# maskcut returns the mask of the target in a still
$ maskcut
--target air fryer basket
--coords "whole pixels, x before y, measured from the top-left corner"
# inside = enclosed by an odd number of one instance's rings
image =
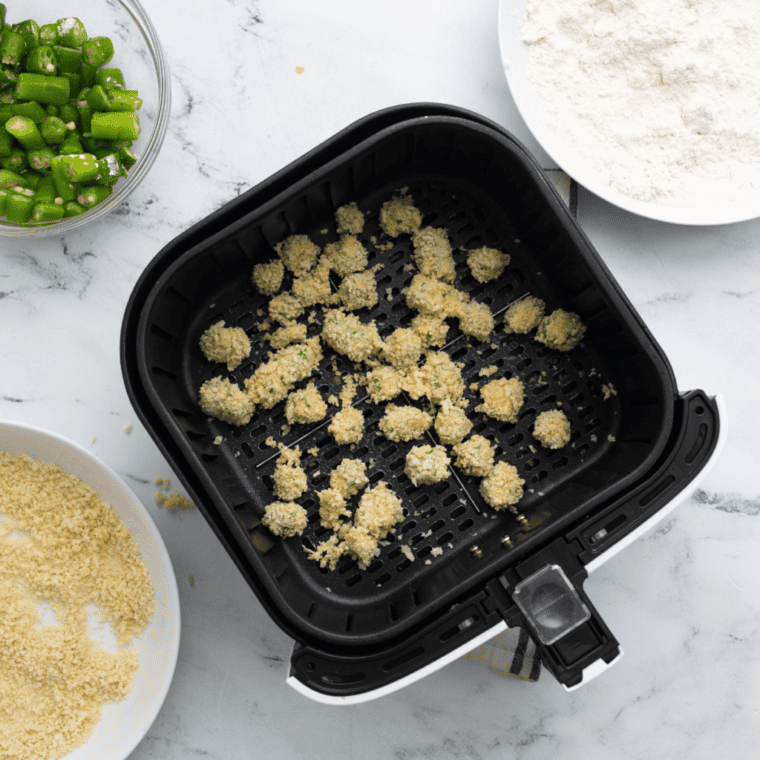
[[[452,625],[450,608],[477,592],[505,602],[493,578],[548,546],[559,557],[564,533],[637,488],[664,458],[674,431],[674,414],[682,414],[668,362],[532,159],[502,130],[455,110],[423,119],[400,118],[376,130],[356,129],[357,141],[342,151],[324,149],[328,160],[305,173],[290,167],[291,183],[271,181],[274,192],[256,206],[238,202],[239,211],[206,235],[185,236],[147,286],[143,277],[139,301],[131,300],[125,319],[135,343],[122,352],[128,389],[141,394],[137,407],[154,436],[173,452],[175,466],[202,491],[201,508],[274,618],[313,655],[319,649],[334,661],[403,652],[406,640],[424,638],[431,627],[444,626],[452,640],[473,622],[464,606],[457,613],[468,626]],[[478,371],[493,364],[500,375],[519,377],[526,385],[526,402],[516,425],[498,423],[474,412],[478,394],[467,391],[474,431],[495,439],[498,457],[516,465],[527,486],[517,514],[490,510],[479,495],[478,482],[453,471],[448,481],[432,487],[414,487],[403,474],[404,456],[412,444],[394,444],[376,432],[382,410],[360,398],[355,405],[365,413],[365,438],[353,449],[335,446],[325,429],[330,420],[282,433],[283,407],[257,411],[248,426],[238,428],[207,418],[197,407],[199,385],[224,369],[205,362],[198,347],[199,334],[219,318],[244,328],[254,344],[250,360],[230,376],[241,383],[268,351],[255,328],[266,303],[250,284],[252,264],[272,258],[272,246],[291,233],[303,233],[321,245],[335,239],[333,216],[336,207],[353,200],[369,214],[361,238],[370,252],[370,266],[380,262],[378,306],[360,318],[376,320],[382,337],[412,320],[402,292],[412,279],[410,240],[402,235],[387,251],[377,222],[380,204],[405,186],[424,213],[424,225],[446,226],[455,249],[458,287],[499,314],[528,293],[545,299],[549,310],[560,307],[577,312],[589,328],[582,345],[567,354],[551,350],[527,337],[504,334],[499,315],[491,343],[480,344],[451,327],[446,352],[464,365],[465,385],[485,381]],[[345,557],[334,572],[320,569],[303,552],[324,540],[314,491],[325,487],[329,471],[346,455],[366,461],[371,482],[386,480],[403,500],[405,519],[366,571]],[[271,478],[276,454],[264,441],[270,436],[301,448],[311,490],[301,501],[310,515],[303,539],[276,540],[259,522],[272,498]],[[555,452],[536,446],[530,431],[537,414],[560,403],[574,430],[571,445]],[[512,262],[498,282],[480,286],[469,274],[465,252],[485,244],[511,253]],[[354,370],[346,359],[327,350],[315,382],[325,397],[338,391],[333,366],[341,373]],[[319,687],[344,694],[349,682],[336,675]],[[479,617],[496,614],[495,606],[486,604]],[[404,545],[412,547],[414,562],[401,551]],[[309,336],[319,333],[319,321],[309,326]]]

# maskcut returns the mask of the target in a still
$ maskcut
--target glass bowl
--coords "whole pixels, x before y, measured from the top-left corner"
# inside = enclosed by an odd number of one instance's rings
[[[117,67],[123,71],[127,88],[138,90],[144,104],[140,110],[141,135],[131,149],[137,156],[137,162],[129,171],[128,177],[118,180],[110,197],[82,215],[39,226],[13,224],[0,217],[0,236],[35,237],[59,236],[105,216],[126,199],[144,179],[152,166],[163,143],[168,125],[171,100],[170,76],[167,62],[155,29],[139,0],[101,0],[94,2],[79,0],[4,0],[7,7],[6,23],[14,24],[27,19],[33,19],[41,25],[71,16],[79,17],[90,36],[109,36],[114,44],[114,57],[108,66]]]

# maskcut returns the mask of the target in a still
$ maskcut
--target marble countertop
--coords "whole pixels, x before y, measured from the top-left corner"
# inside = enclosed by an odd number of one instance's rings
[[[465,658],[388,697],[351,708],[328,707],[309,701],[284,684],[292,643],[267,616],[197,510],[173,515],[153,504],[155,476],[175,478],[131,408],[122,381],[118,359],[120,322],[132,287],[148,261],[177,234],[355,120],[377,109],[406,102],[435,101],[469,108],[503,124],[549,165],[518,115],[508,92],[498,52],[495,1],[464,4],[450,0],[323,0],[216,0],[212,3],[143,0],[164,44],[172,71],[173,105],[168,137],[153,170],[119,213],[58,239],[31,242],[0,239],[0,417],[52,429],[86,446],[123,476],[149,508],[167,543],[179,581],[183,622],[179,662],[164,709],[129,760],[268,757],[343,760],[393,758],[562,760],[755,757],[760,733],[760,469],[757,465],[760,413],[753,402],[760,370],[757,323],[760,312],[760,220],[722,227],[690,228],[651,222],[619,210],[581,190],[578,211],[580,223],[669,357],[681,391],[697,387],[726,396],[730,430],[725,452],[696,495],[653,530],[595,572],[585,588],[626,652],[618,664],[587,686],[568,695],[546,671],[537,684],[498,676]]]

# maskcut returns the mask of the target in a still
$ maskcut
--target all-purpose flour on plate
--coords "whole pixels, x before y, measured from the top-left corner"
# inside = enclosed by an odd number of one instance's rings
[[[528,0],[522,27],[522,40],[530,45],[529,77],[543,103],[547,121],[568,148],[599,172],[613,190],[639,200],[684,207],[702,205],[713,200],[722,203],[745,202],[760,191],[760,0]]]

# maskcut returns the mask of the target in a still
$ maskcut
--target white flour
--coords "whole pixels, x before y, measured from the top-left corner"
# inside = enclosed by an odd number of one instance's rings
[[[675,206],[697,206],[713,202],[721,205],[750,201],[753,196],[760,198],[760,0],[528,0],[521,34],[530,47],[529,76],[544,105],[548,122],[567,146],[596,170],[610,187],[630,197]]]

